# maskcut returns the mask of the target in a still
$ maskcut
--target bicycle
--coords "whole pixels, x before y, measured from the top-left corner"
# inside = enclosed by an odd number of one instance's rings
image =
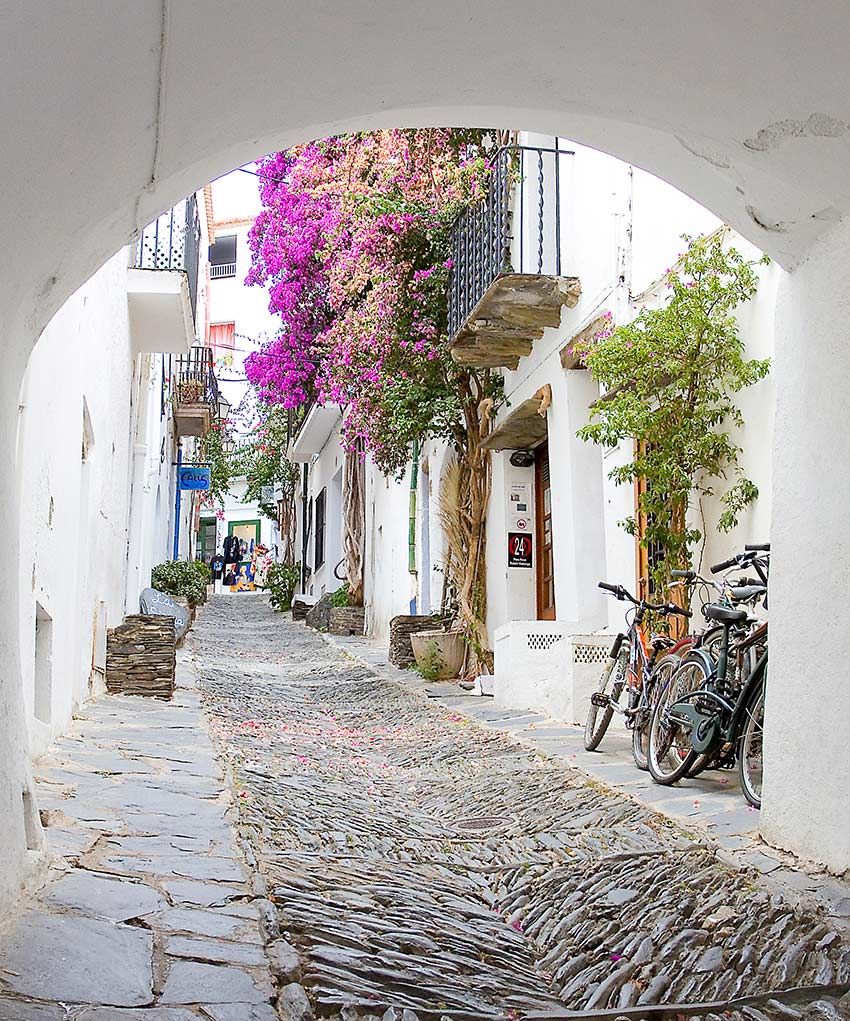
[[[660,692],[652,713],[649,731],[648,766],[653,779],[660,784],[669,785],[694,772],[698,765],[738,766],[742,790],[747,801],[756,808],[761,806],[761,765],[764,697],[767,669],[767,622],[752,621],[747,609],[717,602],[703,606],[703,615],[721,627],[720,645],[715,659],[705,647],[691,650]],[[753,566],[764,582],[740,586],[750,599],[760,596],[766,601],[769,560],[756,554],[769,551],[769,543],[746,547],[746,552],[712,567],[713,574],[731,567]],[[742,638],[731,641],[732,630],[747,623],[750,628]],[[730,674],[730,652],[735,652],[737,669]]]
[[[648,611],[691,617],[691,612],[671,603],[654,604],[634,597],[622,586],[600,582],[598,587],[611,593],[621,601],[630,601],[635,609],[627,633],[617,634],[596,691],[591,696],[591,703],[585,727],[585,749],[593,752],[601,743],[615,712],[624,714],[627,726],[632,730],[632,750],[636,765],[641,769],[646,769],[646,749],[641,739],[643,728],[637,725],[650,711],[654,691],[672,674],[679,661],[677,653],[690,646],[691,639],[686,638],[676,642],[664,635],[653,635],[647,643],[641,627]],[[619,700],[626,685],[629,691],[627,707],[621,709]],[[608,694],[609,681],[612,688]]]

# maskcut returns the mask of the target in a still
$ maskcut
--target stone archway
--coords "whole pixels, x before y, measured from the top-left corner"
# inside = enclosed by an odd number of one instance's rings
[[[248,0],[235,11],[198,0],[150,0],[116,7],[91,1],[60,11],[19,1],[4,13],[4,59],[0,73],[1,208],[7,256],[0,279],[0,514],[7,530],[6,555],[14,557],[18,496],[13,477],[18,390],[26,359],[42,327],[70,294],[144,223],[204,182],[270,149],[339,131],[396,125],[488,124],[559,133],[629,160],[666,179],[720,215],[788,268],[777,331],[779,398],[775,495],[774,687],[776,711],[783,717],[773,755],[784,796],[782,811],[766,814],[767,832],[804,853],[847,867],[847,848],[833,822],[847,807],[828,792],[850,784],[846,755],[808,752],[818,741],[820,714],[800,694],[812,658],[798,635],[819,636],[818,655],[825,664],[819,696],[847,714],[847,689],[839,684],[848,612],[842,594],[850,552],[840,540],[850,493],[850,472],[842,470],[850,444],[850,424],[842,414],[843,380],[850,369],[850,309],[845,301],[850,199],[850,66],[846,60],[850,10],[827,0],[806,5],[777,0],[769,14],[724,0],[714,4],[637,5],[615,0],[533,0],[520,9],[509,0],[471,0],[460,13],[452,0],[416,5],[381,0],[349,5]],[[0,816],[20,820],[0,836],[0,856],[11,864],[0,880],[0,900],[13,890],[27,853],[20,799],[27,773],[18,674],[17,594],[12,584],[0,591],[0,752],[6,765],[0,779]],[[819,831],[833,818],[826,846]]]

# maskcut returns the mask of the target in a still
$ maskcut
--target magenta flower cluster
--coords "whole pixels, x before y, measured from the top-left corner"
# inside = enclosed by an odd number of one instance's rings
[[[253,265],[246,282],[268,287],[270,309],[281,318],[279,335],[246,360],[246,374],[265,404],[295,407],[313,399],[346,407],[346,436],[378,454],[392,423],[393,392],[447,356],[445,332],[445,294],[451,264],[445,247],[453,214],[482,194],[489,167],[478,149],[450,128],[416,131],[384,131],[326,139],[267,157],[260,164],[262,209],[249,235]]]

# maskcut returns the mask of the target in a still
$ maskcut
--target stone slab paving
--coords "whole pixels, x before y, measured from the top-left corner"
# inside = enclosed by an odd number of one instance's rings
[[[774,888],[795,901],[801,894],[817,903],[838,928],[850,934],[850,877],[836,878],[765,844],[758,835],[759,812],[746,804],[740,791],[736,770],[709,771],[672,787],[656,786],[647,773],[637,770],[632,759],[631,734],[616,715],[598,751],[589,754],[583,746],[583,728],[539,715],[529,721],[529,710],[496,708],[490,698],[465,693],[456,686],[424,684],[413,671],[397,669],[386,661],[386,650],[363,638],[323,635],[324,639],[386,680],[401,684],[414,692],[425,693],[428,699],[489,729],[510,732],[523,745],[565,763],[676,822],[695,837],[718,847],[720,856],[736,866],[751,867],[770,877]]]
[[[258,897],[227,816],[232,815],[230,789],[206,729],[198,691],[182,686],[173,701],[165,703],[141,698],[107,696],[81,709],[67,736],[56,742],[35,767],[39,802],[52,864],[49,881],[23,913],[5,923],[0,942],[0,1021],[199,1021],[272,1021],[275,989],[261,926],[263,899]],[[193,684],[185,665],[180,670],[183,684]]]
[[[778,893],[761,868],[733,868],[720,859],[707,831],[654,812],[626,790],[577,768],[570,759],[531,747],[524,736],[540,714],[507,713],[476,703],[489,723],[472,719],[471,702],[458,698],[450,706],[428,698],[421,682],[396,676],[273,612],[262,597],[214,599],[191,636],[206,712],[236,785],[240,830],[265,882],[274,911],[269,926],[281,1016],[302,1021],[317,1015],[339,1021],[473,1021],[533,1017],[837,1018],[848,1015],[850,950],[832,919],[811,899]],[[522,715],[533,717],[508,734],[502,726]]]

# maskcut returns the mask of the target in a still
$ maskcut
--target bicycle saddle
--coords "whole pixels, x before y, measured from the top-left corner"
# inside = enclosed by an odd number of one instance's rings
[[[748,617],[748,613],[746,609],[733,608],[717,604],[708,604],[703,611],[705,617],[722,623],[727,623],[731,624],[744,622]]]
[[[758,584],[736,586],[732,587],[728,590],[734,599],[740,601],[748,601],[755,598],[763,596],[767,591],[766,586]]]

